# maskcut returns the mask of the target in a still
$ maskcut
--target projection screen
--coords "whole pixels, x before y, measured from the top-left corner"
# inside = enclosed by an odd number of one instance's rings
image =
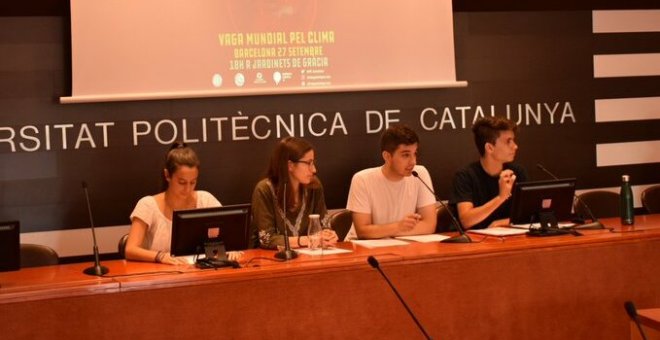
[[[421,0],[399,1],[365,0],[190,0],[71,0],[72,70],[72,92],[70,97],[60,97],[62,103],[295,93],[451,87],[466,86],[466,81],[456,81],[451,0]]]

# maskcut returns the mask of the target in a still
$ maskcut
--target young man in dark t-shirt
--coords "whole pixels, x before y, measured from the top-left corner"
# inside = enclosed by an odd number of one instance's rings
[[[499,117],[485,117],[476,121],[472,128],[476,145],[480,155],[479,160],[470,164],[456,173],[453,182],[453,189],[451,203],[456,205],[460,221],[466,229],[472,228],[479,229],[495,226],[509,224],[510,198],[513,186],[516,181],[523,182],[527,180],[527,174],[523,167],[513,163],[518,146],[515,142],[516,124],[507,119]]]

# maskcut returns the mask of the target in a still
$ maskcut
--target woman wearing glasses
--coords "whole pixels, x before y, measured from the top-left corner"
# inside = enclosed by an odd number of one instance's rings
[[[287,228],[290,246],[294,248],[308,246],[309,242],[307,235],[310,214],[319,214],[322,221],[327,212],[322,185],[316,176],[315,153],[312,145],[303,139],[295,137],[288,137],[279,141],[272,153],[266,177],[257,183],[252,196],[253,230],[258,230],[258,241],[261,248],[273,249],[284,245],[284,228]],[[322,233],[324,245],[333,246],[337,241],[337,234],[332,229],[324,229]]]

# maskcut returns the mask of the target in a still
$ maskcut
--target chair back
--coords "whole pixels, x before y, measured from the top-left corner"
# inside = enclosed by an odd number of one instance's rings
[[[448,206],[446,209],[444,205],[437,203],[436,208],[437,218],[436,231],[434,232],[439,233],[455,231],[455,227],[453,225],[449,210],[447,208],[452,209]]]
[[[32,244],[20,244],[21,268],[35,267],[42,266],[55,265],[59,264],[59,257],[56,251],[49,247],[44,245]]]
[[[576,214],[585,218],[590,218],[590,217],[587,211],[589,208],[596,218],[616,217],[620,216],[620,195],[617,193],[601,190],[587,191],[579,195],[580,200],[574,200],[574,210]],[[589,207],[585,208],[584,204],[585,204]]]
[[[343,241],[346,236],[350,230],[353,222],[352,217],[351,211],[347,209],[341,209],[330,214],[329,221],[332,228],[336,233],[340,241]]]
[[[120,239],[118,243],[118,251],[120,258],[125,258],[125,251],[126,243],[128,238],[128,234],[124,234]]]
[[[642,192],[641,197],[642,204],[646,210],[650,213],[654,214],[656,213],[660,213],[660,185],[654,185],[647,188]]]

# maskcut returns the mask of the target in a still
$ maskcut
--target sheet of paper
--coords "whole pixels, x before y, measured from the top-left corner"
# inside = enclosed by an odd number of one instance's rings
[[[355,244],[368,248],[382,247],[395,246],[408,245],[409,243],[405,241],[401,240],[393,239],[377,239],[375,240],[350,240]]]
[[[182,259],[183,259],[189,264],[195,264],[196,256],[198,255],[188,255],[186,256],[177,256],[177,258]],[[201,258],[202,258],[205,256],[203,255],[198,256]]]
[[[438,242],[451,237],[447,236],[438,234],[427,234],[425,235],[420,235],[402,236],[396,237],[396,239],[410,241],[426,243]]]
[[[352,251],[350,250],[338,248],[334,248],[318,249],[312,250],[308,248],[299,248],[294,250],[297,252],[303,254],[315,256],[320,255],[329,255],[347,253],[351,253]]]
[[[518,229],[512,228],[496,227],[492,227],[494,228],[478,229],[472,230],[468,230],[468,232],[473,233],[486,235],[493,236],[504,236],[521,235],[527,233],[528,229]]]

